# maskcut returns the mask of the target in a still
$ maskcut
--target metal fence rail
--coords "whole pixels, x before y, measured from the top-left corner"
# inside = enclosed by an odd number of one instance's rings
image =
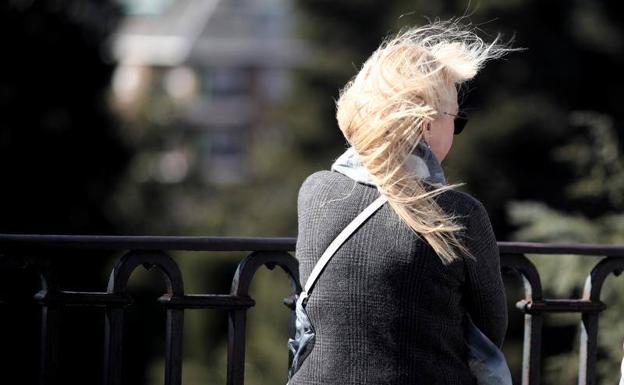
[[[133,301],[127,291],[128,281],[133,271],[141,265],[160,270],[165,277],[167,291],[157,300],[166,310],[165,373],[165,385],[181,385],[183,321],[185,309],[225,309],[228,313],[227,385],[240,385],[244,384],[245,328],[247,310],[255,304],[249,293],[249,286],[256,271],[263,265],[271,269],[278,266],[286,272],[291,282],[292,292],[286,294],[291,298],[301,290],[297,260],[289,253],[295,250],[296,238],[181,237],[25,235],[0,234],[0,269],[8,267],[35,267],[41,276],[42,288],[35,297],[41,308],[41,363],[40,376],[42,384],[57,384],[60,315],[65,306],[71,305],[104,307],[105,319],[104,363],[104,385],[121,385],[121,365],[124,317],[124,309]],[[607,306],[600,301],[600,292],[606,278],[612,273],[619,274],[624,268],[624,245],[546,244],[499,242],[503,269],[520,274],[524,283],[524,298],[516,304],[525,316],[522,385],[535,385],[540,383],[540,362],[543,316],[549,312],[569,312],[582,314],[580,350],[579,384],[593,385],[596,381],[597,337],[599,315]],[[181,273],[176,262],[169,256],[168,251],[237,251],[250,252],[239,264],[232,282],[230,294],[185,294]],[[111,271],[106,292],[63,291],[54,276],[54,251],[69,249],[124,251]],[[574,254],[600,258],[586,280],[582,299],[543,299],[540,274],[525,254]]]

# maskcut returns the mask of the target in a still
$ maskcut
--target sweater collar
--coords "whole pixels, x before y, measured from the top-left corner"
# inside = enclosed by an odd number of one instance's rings
[[[424,141],[420,141],[412,152],[408,157],[406,161],[408,169],[419,179],[427,184],[436,185],[443,185],[447,184],[443,169],[429,147]],[[339,172],[358,182],[376,187],[376,185],[372,176],[365,167],[353,147],[349,147],[346,151],[335,160],[331,167],[332,171]]]

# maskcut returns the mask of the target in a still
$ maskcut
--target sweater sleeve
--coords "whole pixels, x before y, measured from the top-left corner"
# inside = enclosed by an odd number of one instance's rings
[[[468,220],[466,244],[473,258],[466,258],[466,301],[467,309],[477,327],[498,346],[502,346],[507,327],[507,309],[505,291],[501,275],[499,252],[495,237],[487,212],[481,203],[477,201]]]

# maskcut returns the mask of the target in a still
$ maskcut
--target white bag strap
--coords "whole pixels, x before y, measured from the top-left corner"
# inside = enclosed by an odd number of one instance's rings
[[[304,292],[305,290],[304,296],[307,297],[312,290],[318,278],[329,261],[342,244],[375,212],[388,200],[383,194],[367,207],[341,231],[341,233],[332,241],[316,264],[306,282]]]

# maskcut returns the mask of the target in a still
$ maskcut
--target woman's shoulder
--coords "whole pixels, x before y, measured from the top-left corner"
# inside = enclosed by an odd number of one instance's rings
[[[320,192],[327,189],[347,189],[352,193],[354,186],[377,190],[370,186],[356,182],[341,173],[329,170],[318,170],[308,175],[302,183],[299,189],[299,195],[316,195]],[[444,192],[437,196],[436,200],[442,209],[447,210],[451,210],[459,214],[482,213],[486,211],[482,203],[475,197],[468,193],[452,189]]]
[[[312,188],[319,183],[322,183],[332,178],[332,174],[336,173],[329,170],[320,170],[312,173],[305,178],[301,185],[300,190],[303,190]]]
[[[321,196],[330,195],[336,195],[340,196],[357,194],[356,191],[360,191],[361,194],[368,195],[371,190],[376,190],[374,187],[356,182],[341,173],[329,170],[319,170],[308,175],[302,183],[299,189],[298,199],[301,200],[317,199]],[[444,192],[436,197],[436,201],[443,210],[452,215],[457,215],[461,217],[477,217],[485,219],[488,218],[487,211],[482,203],[475,197],[468,193],[452,189]]]
[[[336,171],[326,170],[320,170],[308,175],[302,183],[298,192],[297,206],[300,213],[310,209],[323,209],[340,213],[345,216],[349,217],[353,210],[360,210],[365,207],[377,197],[379,193],[375,187],[358,182],[343,174]]]
[[[439,195],[436,200],[440,207],[446,212],[453,215],[458,215],[462,217],[471,217],[488,218],[487,211],[482,203],[475,197],[468,193],[456,190],[448,190]]]
[[[375,188],[355,181],[347,176],[335,171],[327,170],[319,170],[307,176],[299,188],[299,196],[314,195],[330,193],[332,195],[341,194],[347,192],[351,195],[356,190],[368,191],[369,189],[376,190]]]
[[[320,184],[325,185],[332,182],[337,183],[344,180],[345,176],[335,171],[327,170],[318,170],[308,175],[301,185],[300,190],[307,189],[312,189]]]
[[[328,170],[319,170],[307,176],[300,186],[298,194],[298,199],[301,203],[302,200],[308,199],[318,194],[319,190],[328,185],[334,183],[332,172]]]

